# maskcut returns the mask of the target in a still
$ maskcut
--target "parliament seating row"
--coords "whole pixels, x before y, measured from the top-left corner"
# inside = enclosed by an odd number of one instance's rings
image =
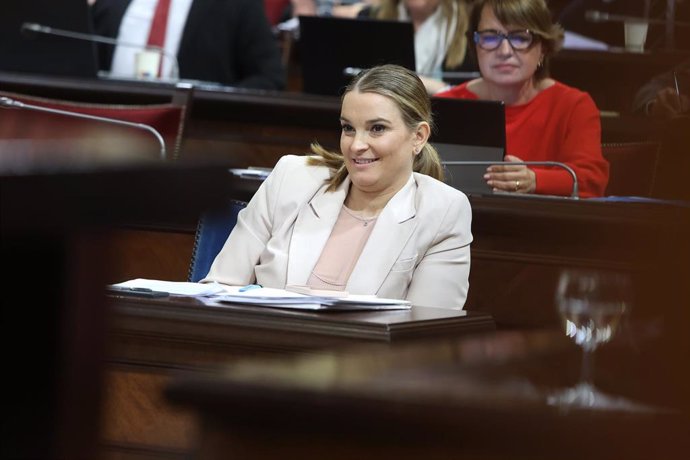
[[[88,86],[79,81],[35,78],[29,79],[0,73],[0,81],[5,80],[5,86],[18,92],[4,92],[0,95],[36,105],[55,107],[151,125],[163,135],[170,159],[185,159],[210,158],[239,167],[255,166],[272,167],[280,156],[286,153],[305,153],[310,143],[316,140],[328,147],[337,148],[339,101],[335,98],[284,93],[266,94],[259,92],[193,88],[186,85],[165,85],[119,84],[103,82]],[[666,165],[682,159],[678,151],[682,146],[670,145],[662,138],[663,127],[638,119],[629,119],[631,131],[637,131],[637,135],[606,136],[607,123],[615,121],[604,116],[604,153],[611,164],[611,180],[606,195],[628,195],[673,198],[668,190],[657,193],[670,180],[659,172],[672,174],[676,168]],[[52,114],[39,114],[22,110],[0,111],[3,122],[0,138],[64,138],[75,133],[75,125],[83,135],[85,121]],[[150,150],[155,145],[150,132],[92,121],[90,127],[104,141],[94,144],[99,148],[130,149],[141,148]],[[125,144],[123,139],[140,140],[139,144]],[[42,123],[28,123],[29,119],[41,119]]]
[[[116,156],[127,149],[142,152],[153,152],[153,158],[177,159],[180,153],[193,92],[193,88],[188,85],[178,85],[173,92],[169,102],[153,104],[132,104],[83,102],[41,97],[4,91],[0,91],[1,106],[9,110],[0,113],[0,140],[28,140],[36,147],[42,144],[48,149],[55,149],[55,142],[60,141],[72,148],[88,148],[97,153],[105,150]]]

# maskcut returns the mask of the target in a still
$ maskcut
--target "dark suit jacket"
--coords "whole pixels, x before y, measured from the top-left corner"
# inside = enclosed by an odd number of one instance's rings
[[[263,10],[263,2],[256,0],[193,0],[181,40],[178,59],[181,78],[216,82],[232,86],[263,89],[283,89],[285,85],[285,74],[279,49]],[[91,9],[94,30],[96,34],[117,38],[121,21],[131,0],[97,0]],[[112,45],[100,45],[99,50],[99,64],[101,69],[110,70],[114,49]]]

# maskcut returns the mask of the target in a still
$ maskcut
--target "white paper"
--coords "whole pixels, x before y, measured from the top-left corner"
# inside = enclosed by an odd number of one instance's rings
[[[241,291],[247,287],[241,286],[226,286],[225,293],[214,297],[213,300],[225,303],[233,303],[265,306],[275,308],[292,308],[316,310],[360,310],[383,309],[408,309],[412,306],[409,301],[397,299],[378,298],[374,295],[356,295],[350,294],[346,297],[326,297],[306,295],[281,289],[260,287]]]
[[[112,286],[126,288],[141,288],[150,289],[154,291],[158,291],[167,292],[173,295],[196,296],[210,296],[225,292],[224,286],[212,283],[208,284],[185,282],[179,282],[145,279],[139,278],[115,284]]]

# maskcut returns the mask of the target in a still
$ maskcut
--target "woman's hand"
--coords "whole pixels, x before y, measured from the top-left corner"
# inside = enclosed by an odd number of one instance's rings
[[[522,193],[533,193],[536,188],[536,176],[534,172],[526,166],[522,165],[509,165],[493,165],[488,167],[484,178],[494,191],[498,191]],[[505,155],[505,161],[510,162],[522,162],[523,160],[515,156],[509,155]]]

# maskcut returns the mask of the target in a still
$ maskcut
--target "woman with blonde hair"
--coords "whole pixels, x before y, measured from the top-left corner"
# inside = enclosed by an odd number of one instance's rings
[[[430,95],[448,86],[443,81],[443,73],[447,71],[476,71],[476,65],[467,52],[468,4],[463,0],[379,0],[378,6],[366,8],[360,13],[360,17],[367,17],[384,20],[412,21],[415,33],[415,46],[416,70],[424,82]]]
[[[259,284],[266,287],[283,288],[289,284],[408,300],[414,305],[462,309],[467,295],[470,264],[471,211],[468,199],[463,193],[441,182],[442,168],[437,152],[427,143],[432,125],[430,101],[422,82],[414,72],[399,66],[384,65],[361,72],[347,87],[342,99],[340,152],[330,152],[316,144],[312,146],[312,156],[284,155],[238,218],[237,223],[204,281],[233,285]]]

